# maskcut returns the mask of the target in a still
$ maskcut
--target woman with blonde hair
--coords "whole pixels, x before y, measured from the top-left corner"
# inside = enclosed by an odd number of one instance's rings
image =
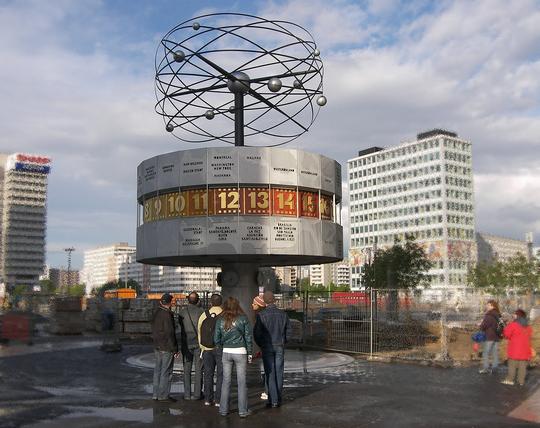
[[[492,299],[487,301],[487,309],[479,329],[484,332],[486,336],[486,340],[483,346],[483,368],[478,372],[482,374],[490,373],[497,370],[499,361],[498,354],[498,344],[501,338],[498,333],[498,325],[502,322],[501,315],[497,301]],[[490,355],[492,360],[490,369]]]
[[[221,316],[217,321],[214,336],[214,341],[216,345],[222,348],[223,352],[222,360],[223,370],[223,377],[219,410],[220,415],[225,416],[229,413],[230,390],[233,364],[235,365],[237,376],[238,398],[238,410],[240,418],[244,418],[252,414],[248,409],[246,374],[247,376],[247,363],[252,361],[252,335],[250,323],[241,308],[239,302],[236,298],[229,297],[223,305],[223,310]]]

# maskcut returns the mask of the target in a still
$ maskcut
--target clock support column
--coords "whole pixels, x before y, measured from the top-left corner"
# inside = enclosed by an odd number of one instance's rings
[[[223,300],[225,300],[229,297],[234,297],[238,299],[242,309],[247,316],[253,326],[256,318],[251,306],[253,298],[259,294],[259,287],[257,282],[257,278],[259,265],[254,263],[228,263],[222,265],[221,283]]]

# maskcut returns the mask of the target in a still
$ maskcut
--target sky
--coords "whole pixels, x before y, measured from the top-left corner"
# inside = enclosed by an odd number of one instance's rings
[[[162,120],[154,111],[154,53],[162,37],[178,23],[207,12],[238,12],[296,22],[310,31],[318,45],[325,68],[324,91],[328,101],[312,128],[291,146],[335,158],[344,165],[362,149],[375,145],[390,146],[415,139],[418,132],[436,128],[450,129],[473,144],[476,230],[522,240],[527,231],[534,232],[537,246],[540,242],[540,0],[399,1],[295,0],[284,1],[82,0],[0,0],[0,152],[20,152],[44,154],[53,158],[48,197],[47,263],[54,267],[66,265],[65,247],[75,247],[73,267],[80,269],[84,250],[117,242],[136,243],[136,167],[142,160],[165,152],[194,148],[165,133]],[[345,199],[343,216],[346,221],[348,203]]]

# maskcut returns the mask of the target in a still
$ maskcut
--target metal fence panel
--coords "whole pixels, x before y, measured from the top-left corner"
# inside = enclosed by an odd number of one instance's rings
[[[377,356],[383,356],[423,360],[442,359],[470,360],[479,357],[473,354],[471,335],[477,330],[485,312],[487,300],[495,297],[480,292],[460,289],[428,290],[419,291],[399,290],[372,290],[350,293],[328,292],[294,292],[281,294],[277,304],[287,311],[293,322],[300,324],[302,344],[311,347]],[[533,309],[539,302],[536,295],[523,296],[510,294],[496,299],[499,303],[502,313],[509,318],[511,313],[519,307],[529,313],[532,308],[533,317],[540,315],[540,307]]]

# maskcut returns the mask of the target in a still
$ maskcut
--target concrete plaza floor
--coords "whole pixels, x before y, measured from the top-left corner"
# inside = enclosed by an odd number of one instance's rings
[[[253,415],[244,420],[235,413],[220,418],[215,407],[205,407],[201,401],[183,401],[181,377],[176,374],[173,394],[179,401],[170,405],[151,401],[152,371],[143,364],[135,367],[132,360],[148,359],[150,344],[125,344],[122,352],[111,355],[98,350],[99,340],[95,338],[44,338],[33,346],[19,345],[0,348],[0,427],[188,427],[438,427],[518,427],[538,426],[540,422],[540,369],[529,370],[526,387],[513,387],[500,384],[506,370],[496,375],[479,375],[476,367],[447,369],[403,364],[390,364],[337,358],[343,362],[328,368],[308,364],[285,374],[285,398],[282,408],[268,410],[259,396],[263,386],[250,386],[249,399]],[[232,412],[236,408],[233,399]],[[310,360],[319,360],[320,355]]]

